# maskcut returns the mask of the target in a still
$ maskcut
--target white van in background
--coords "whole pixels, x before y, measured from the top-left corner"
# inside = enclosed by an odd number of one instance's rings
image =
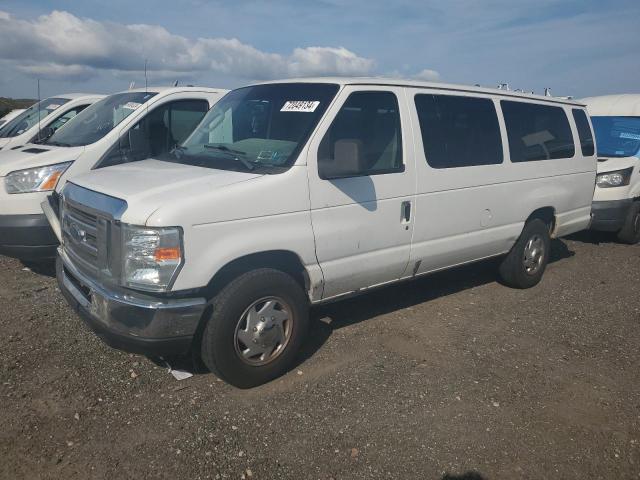
[[[593,205],[594,218],[592,228],[598,230],[616,232],[619,240],[626,243],[633,244],[640,242],[640,94],[622,94],[593,97],[582,100],[587,105],[595,132],[598,157],[598,173]]]
[[[0,128],[6,124],[9,121],[16,117],[20,114],[26,110],[24,109],[15,109],[10,111],[2,117],[0,119]]]
[[[45,139],[68,121],[87,107],[104,97],[105,95],[72,93],[51,97],[36,103],[8,122],[0,128],[0,151],[6,151],[14,148],[18,148],[28,143],[38,142]]]
[[[324,78],[272,82],[235,89],[214,106],[191,136],[170,154],[132,164],[100,169],[74,178],[63,188],[60,208],[62,236],[57,272],[62,293],[101,338],[120,349],[158,355],[195,352],[211,370],[235,385],[246,388],[271,380],[289,368],[305,336],[310,306],[462,264],[505,254],[499,273],[505,284],[524,289],[539,283],[549,258],[551,238],[589,228],[596,167],[589,119],[582,103],[481,88],[380,79]]]
[[[157,87],[124,91],[104,98],[82,112],[61,129],[39,144],[29,144],[0,153],[0,253],[26,260],[54,258],[58,239],[43,214],[41,204],[57,185],[62,186],[67,179],[96,168],[139,160],[164,153],[172,149],[187,137],[210,108],[227,91],[218,89],[191,87]]]

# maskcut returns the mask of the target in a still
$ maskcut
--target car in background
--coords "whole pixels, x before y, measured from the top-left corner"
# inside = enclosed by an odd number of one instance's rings
[[[58,240],[43,213],[41,203],[48,210],[57,210],[56,196],[52,197],[50,205],[47,199],[57,185],[61,186],[70,178],[81,173],[111,165],[133,162],[168,152],[188,136],[214,103],[223,96],[226,90],[195,87],[150,87],[120,92],[103,98],[80,113],[66,125],[38,144],[28,144],[0,153],[0,253],[26,260],[54,258]]]
[[[591,228],[595,230],[614,232],[622,243],[634,244],[640,242],[640,94],[621,94],[586,98],[582,100],[587,106],[595,132],[598,160],[598,170],[593,205],[593,220]]]
[[[9,121],[17,116],[25,110],[26,109],[15,109],[10,111],[1,118],[0,119],[0,128],[4,125]]]
[[[71,93],[71,94],[58,95],[43,100],[33,105],[11,120],[0,128],[0,152],[21,147],[28,143],[39,143],[55,132],[60,127],[87,107],[104,97],[104,95]]]

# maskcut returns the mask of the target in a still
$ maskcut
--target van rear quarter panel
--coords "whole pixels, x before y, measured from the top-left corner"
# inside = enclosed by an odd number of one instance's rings
[[[552,207],[556,215],[555,236],[561,236],[587,228],[590,220],[591,205],[595,181],[596,157],[583,157],[570,106],[563,106],[572,129],[576,151],[574,158],[511,163],[506,130],[500,107],[500,96],[483,95],[452,91],[446,92],[421,89],[408,89],[407,97],[411,107],[415,142],[417,181],[415,223],[410,265],[418,265],[415,274],[423,273],[508,252],[519,236],[526,220],[537,208]],[[430,167],[425,156],[419,121],[413,96],[421,93],[489,98],[494,101],[500,126],[503,148],[503,164],[439,169]],[[414,273],[409,268],[407,274]]]

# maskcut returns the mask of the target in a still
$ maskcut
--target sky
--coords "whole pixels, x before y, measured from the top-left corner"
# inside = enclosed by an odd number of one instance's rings
[[[612,93],[640,92],[640,0],[315,0],[209,0],[112,0],[54,1],[0,0],[0,96],[34,98],[39,78],[42,97],[67,92],[109,93],[127,89],[131,82],[143,87],[145,60],[149,85],[190,84],[232,88],[263,80],[328,75],[397,77],[487,86],[508,82],[511,88],[542,93],[548,86],[554,95],[582,97]]]

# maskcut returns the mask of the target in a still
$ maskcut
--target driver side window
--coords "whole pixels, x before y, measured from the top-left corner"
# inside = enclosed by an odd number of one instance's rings
[[[393,92],[375,91],[352,93],[341,108],[319,146],[317,157],[319,176],[323,179],[332,179],[383,174],[404,171],[400,117],[397,99]]]
[[[114,146],[100,162],[97,168],[138,161],[159,156],[170,151],[185,140],[195,128],[208,110],[210,104],[205,100],[178,100],[163,105],[150,112],[120,137],[119,143]]]

